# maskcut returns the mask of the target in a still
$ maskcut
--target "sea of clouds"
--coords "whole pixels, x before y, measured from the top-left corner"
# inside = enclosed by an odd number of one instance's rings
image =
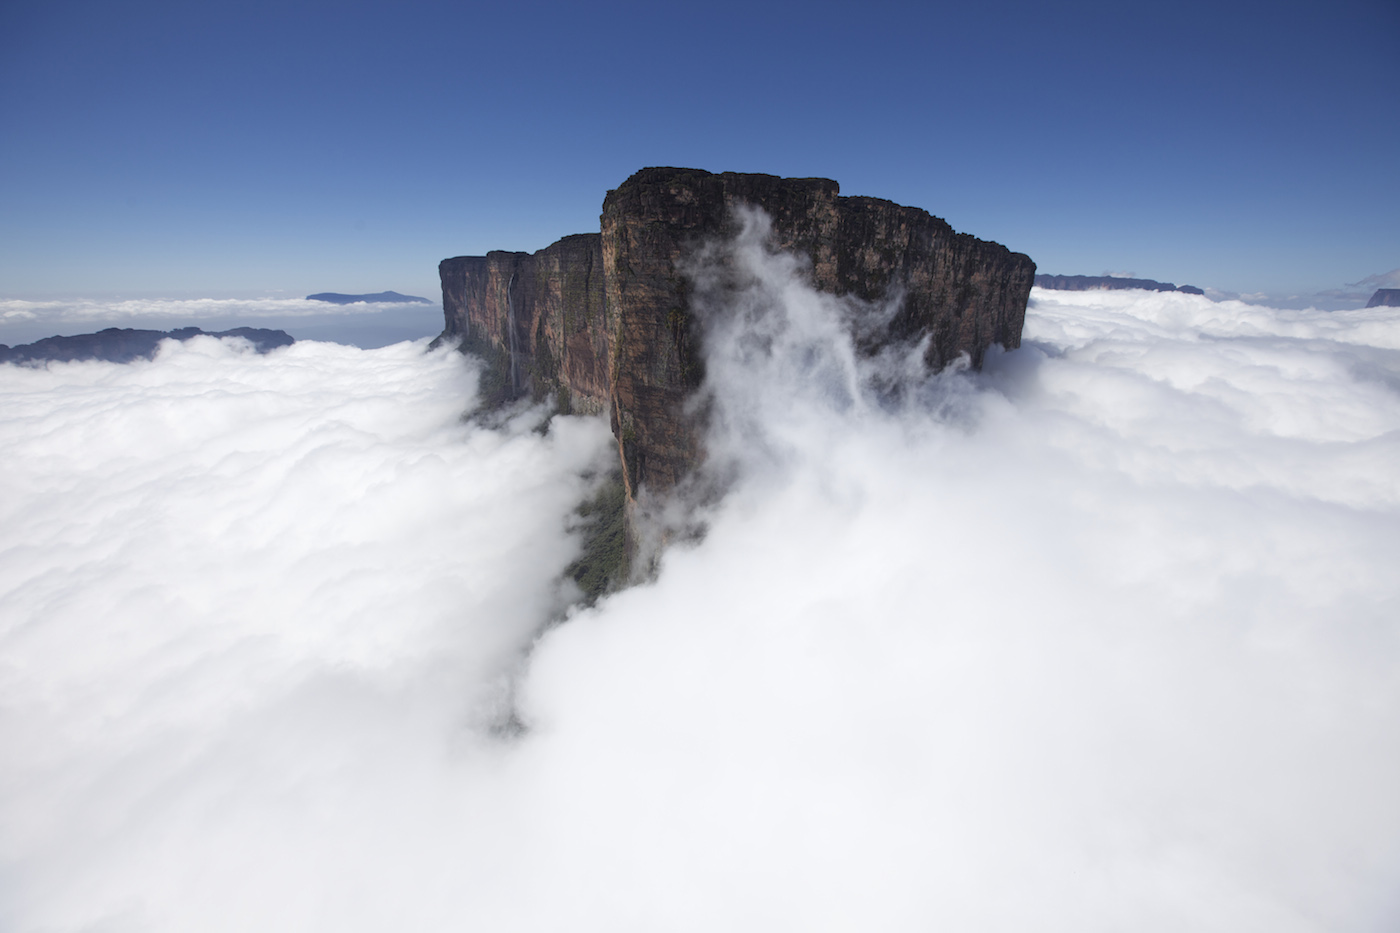
[[[572,512],[615,451],[604,422],[522,411],[500,424],[467,420],[477,371],[469,359],[412,342],[370,351],[307,341],[260,357],[238,342],[198,338],[142,363],[0,367],[0,921],[4,930],[572,930],[1389,931],[1400,921],[1400,337],[1397,311],[1283,311],[1174,293],[1034,291],[1021,349],[991,354],[983,371],[922,376],[908,347],[868,361],[850,350],[851,308],[805,288],[798,264],[764,250],[759,230],[724,253],[722,289],[695,270],[708,334],[713,464],[729,494],[701,508],[705,538],[664,551],[656,578],[578,611],[556,581],[580,546]]]

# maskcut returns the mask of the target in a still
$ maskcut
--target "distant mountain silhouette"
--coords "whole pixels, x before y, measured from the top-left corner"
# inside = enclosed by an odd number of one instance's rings
[[[0,344],[0,362],[23,363],[27,362],[97,360],[123,363],[153,358],[161,339],[172,339],[183,341],[202,335],[217,337],[244,337],[261,353],[294,343],[294,339],[282,330],[242,327],[215,333],[208,333],[197,327],[186,327],[170,331],[142,330],[127,328],[108,328],[96,333],[68,336],[54,336],[16,347]]]
[[[418,303],[435,304],[430,299],[405,295],[392,291],[379,292],[381,293],[367,294],[319,293],[306,296],[308,300],[322,301],[341,305],[361,302],[372,303]]]
[[[1395,306],[1400,306],[1400,289],[1386,288],[1376,290],[1366,307]]]
[[[885,295],[901,295],[898,314],[883,318],[871,310],[857,328],[859,352],[866,357],[920,340],[919,360],[932,373],[961,358],[977,369],[993,343],[1010,350],[1018,346],[1036,265],[1028,256],[954,230],[944,221],[918,208],[869,197],[842,197],[837,181],[653,166],[638,171],[605,195],[597,230],[568,236],[535,253],[503,251],[444,259],[439,265],[446,328],[437,343],[449,341],[484,362],[478,398],[485,409],[528,396],[541,403],[550,397],[563,412],[608,413],[616,444],[617,487],[601,490],[586,514],[592,527],[582,560],[567,572],[591,598],[629,578],[628,562],[641,552],[638,495],[661,496],[693,483],[705,458],[708,406],[692,404],[705,397],[705,319],[690,300],[714,301],[747,281],[735,262],[716,256],[715,272],[704,286],[686,276],[690,244],[732,238],[740,228],[730,205],[748,204],[767,213],[772,245],[805,258],[809,286],[829,295],[851,295],[870,308]],[[724,481],[706,479],[697,486],[716,496]]]
[[[1191,294],[1203,295],[1205,291],[1194,286],[1186,285],[1178,286],[1153,280],[1111,276],[1056,275],[1038,274],[1035,278],[1035,285],[1042,288],[1061,290],[1139,289],[1157,291],[1174,291]]]

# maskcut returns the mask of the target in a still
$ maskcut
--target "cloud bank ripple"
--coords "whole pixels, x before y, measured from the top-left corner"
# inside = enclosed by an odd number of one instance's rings
[[[748,286],[710,314],[716,469],[734,479],[729,496],[706,508],[704,541],[665,552],[655,581],[614,595],[536,638],[556,606],[552,581],[575,553],[568,516],[611,443],[599,420],[557,418],[543,435],[526,415],[496,430],[460,421],[476,373],[462,358],[407,344],[371,351],[304,342],[261,358],[199,339],[143,364],[0,368],[0,438],[8,455],[0,515],[0,925],[15,930],[744,929],[1382,931],[1400,918],[1400,470],[1400,315],[1286,312],[1172,294],[1035,292],[1022,349],[992,356],[985,371],[914,379],[899,354],[871,362],[849,352],[843,306],[803,288],[798,267],[741,243]],[[508,682],[527,732],[507,739],[486,728]]]

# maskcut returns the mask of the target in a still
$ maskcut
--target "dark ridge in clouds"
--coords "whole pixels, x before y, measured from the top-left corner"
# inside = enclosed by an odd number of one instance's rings
[[[202,336],[128,368],[92,362],[0,371],[0,747],[0,927],[11,930],[731,929],[1378,932],[1400,923],[1400,477],[1400,319],[1393,310],[1284,311],[1175,293],[1034,291],[1022,350],[991,356],[984,373],[921,374],[908,347],[869,361],[852,352],[845,305],[804,288],[791,263],[750,238],[729,251],[747,285],[709,308],[713,465],[730,494],[703,507],[706,537],[663,552],[657,577],[542,631],[572,596],[554,582],[577,553],[573,507],[587,496],[612,442],[603,421],[520,412],[496,429],[460,418],[477,376],[474,362],[409,343],[372,351],[305,342],[263,357]],[[509,703],[525,730],[511,739],[492,730]]]
[[[203,334],[217,339],[228,338],[246,340],[258,353],[293,344],[294,339],[283,331],[258,328],[241,327],[209,334],[194,326],[171,331],[140,330],[128,328],[108,328],[96,333],[67,336],[54,336],[16,347],[10,347],[0,344],[0,363],[29,363],[47,361],[99,360],[122,363],[153,358],[162,340],[184,341]]]
[[[1044,288],[1062,290],[1117,289],[1138,289],[1154,291],[1175,291],[1203,296],[1204,290],[1194,286],[1160,282],[1155,280],[1113,275],[1095,276],[1037,274],[1035,278],[1035,285]]]
[[[326,292],[308,295],[306,300],[313,301],[322,301],[336,304],[373,303],[419,303],[432,304],[432,300],[425,298],[405,295],[391,291],[369,294],[346,294]]]

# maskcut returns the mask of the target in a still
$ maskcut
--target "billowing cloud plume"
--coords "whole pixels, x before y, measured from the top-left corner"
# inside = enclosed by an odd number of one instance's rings
[[[573,554],[567,515],[610,441],[597,420],[558,419],[541,435],[526,416],[497,431],[458,421],[472,375],[456,358],[403,346],[368,352],[305,343],[260,359],[202,340],[130,369],[89,364],[3,374],[6,471],[0,559],[0,698],[6,755],[0,767],[0,924],[11,929],[831,929],[1380,931],[1400,920],[1400,583],[1400,318],[1392,311],[1286,312],[1180,294],[1034,292],[1022,349],[990,358],[984,371],[924,376],[908,364],[917,347],[866,360],[850,350],[852,310],[803,286],[800,265],[767,252],[759,230],[713,257],[726,263],[723,289],[699,289],[708,323],[714,455],[729,495],[705,506],[706,537],[665,551],[655,581],[617,594],[544,633],[521,669],[519,648],[554,610],[551,582]],[[526,731],[514,738],[491,731],[507,688]]]

